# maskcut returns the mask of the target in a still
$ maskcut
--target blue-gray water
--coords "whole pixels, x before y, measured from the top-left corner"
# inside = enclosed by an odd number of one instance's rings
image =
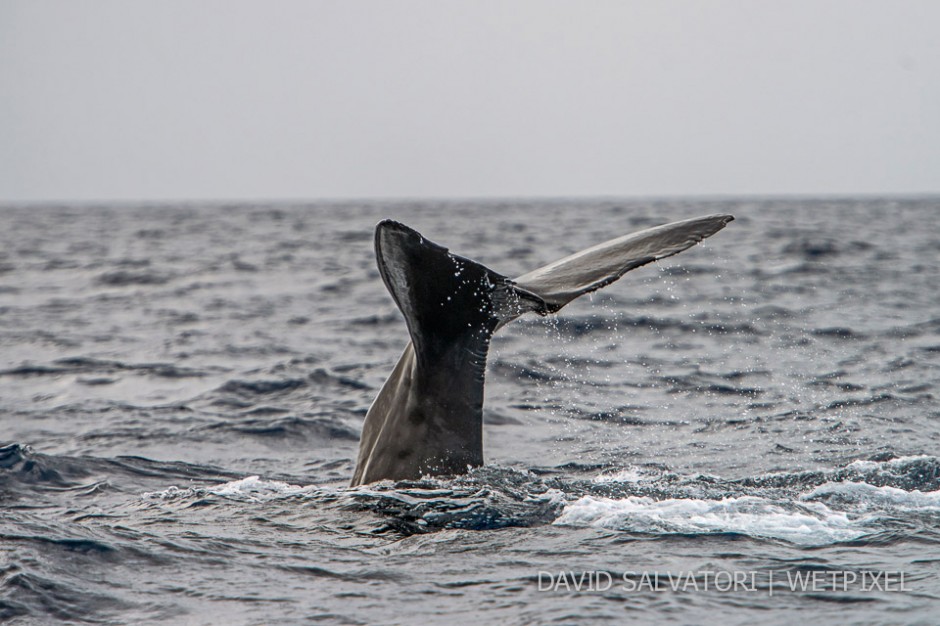
[[[233,624],[304,623],[711,623],[935,623],[940,609],[940,199],[803,200],[372,203],[212,206],[6,207],[0,210],[0,445],[0,620],[18,624],[74,622]],[[520,320],[497,333],[490,352],[485,413],[486,467],[463,477],[347,489],[364,413],[407,341],[404,322],[377,276],[371,230],[381,217],[399,218],[431,239],[513,276],[599,241],[656,224],[717,211],[738,217],[722,233],[666,262],[642,268],[552,317]],[[690,574],[704,587],[711,571],[748,576],[747,584],[730,589],[649,589],[643,579]],[[611,576],[608,590],[544,589],[563,572]],[[821,587],[793,590],[788,578],[820,572]],[[879,585],[842,584],[850,576],[882,576]]]

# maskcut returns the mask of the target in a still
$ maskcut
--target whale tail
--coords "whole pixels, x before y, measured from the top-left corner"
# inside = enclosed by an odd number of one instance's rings
[[[679,253],[721,230],[735,218],[726,214],[716,214],[666,224],[616,238],[570,255],[511,280],[477,262],[451,253],[445,248],[426,239],[413,229],[393,220],[384,220],[377,225],[375,235],[375,250],[380,273],[388,289],[405,316],[412,340],[417,346],[428,336],[436,336],[442,341],[468,334],[467,329],[488,328],[491,321],[496,320],[497,328],[527,312],[543,315],[556,312],[577,297],[609,285],[631,270]]]
[[[364,422],[353,486],[385,478],[401,479],[433,474],[465,472],[467,467],[482,465],[482,414],[485,367],[491,335],[500,325],[528,311],[548,311],[548,305],[538,297],[515,287],[510,279],[474,261],[454,254],[421,236],[417,231],[390,219],[378,223],[375,233],[375,251],[380,276],[404,317],[412,341],[371,406]]]
[[[356,469],[352,481],[353,486],[383,479],[411,479],[427,474],[457,474],[483,464],[482,415],[485,367],[490,338],[498,328],[529,311],[544,315],[557,311],[577,297],[610,284],[630,270],[685,250],[724,227],[733,217],[729,215],[713,215],[655,227],[594,246],[523,275],[513,280],[424,238],[416,231],[393,220],[384,220],[376,226],[375,249],[380,275],[404,317],[412,340],[365,416]]]
[[[555,312],[577,297],[609,285],[631,270],[676,254],[689,248],[724,228],[734,217],[726,214],[716,214],[666,224],[616,238],[565,257],[514,279],[518,288],[535,295],[544,302],[549,312]]]
[[[375,248],[378,267],[384,283],[404,316],[420,365],[431,365],[448,355],[458,355],[462,352],[485,353],[489,338],[498,326],[528,311],[547,313],[550,306],[535,294],[516,286],[513,281],[475,261],[451,253],[445,248],[426,239],[416,231],[394,220],[384,220],[377,225],[375,233]]]

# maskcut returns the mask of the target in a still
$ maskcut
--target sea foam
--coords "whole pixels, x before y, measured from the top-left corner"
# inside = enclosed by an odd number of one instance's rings
[[[822,545],[855,539],[869,533],[864,520],[852,519],[845,513],[835,511],[823,504],[810,502],[792,503],[778,503],[759,497],[749,496],[716,500],[690,499],[675,499],[655,500],[651,498],[633,496],[622,499],[585,496],[567,505],[553,524],[571,526],[590,526],[642,533],[671,534],[694,534],[737,533],[750,536],[780,539],[803,545]]]

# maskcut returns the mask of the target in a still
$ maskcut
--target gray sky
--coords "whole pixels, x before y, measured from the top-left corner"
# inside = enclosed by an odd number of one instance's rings
[[[84,1],[0,0],[0,200],[235,199],[291,198],[876,193],[940,193],[940,2],[899,0],[675,1],[430,0],[326,1]]]

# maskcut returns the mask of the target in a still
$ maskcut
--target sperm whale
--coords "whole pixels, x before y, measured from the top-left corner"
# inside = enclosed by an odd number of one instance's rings
[[[485,366],[490,339],[497,329],[528,312],[544,315],[555,313],[575,298],[613,283],[628,271],[681,252],[723,229],[734,216],[717,214],[665,224],[606,241],[512,279],[426,239],[420,233],[394,220],[383,220],[375,228],[375,251],[380,276],[404,317],[411,340],[367,412],[363,426],[358,457],[351,487],[381,480],[415,479],[425,475],[460,474],[484,463],[482,434]]]

